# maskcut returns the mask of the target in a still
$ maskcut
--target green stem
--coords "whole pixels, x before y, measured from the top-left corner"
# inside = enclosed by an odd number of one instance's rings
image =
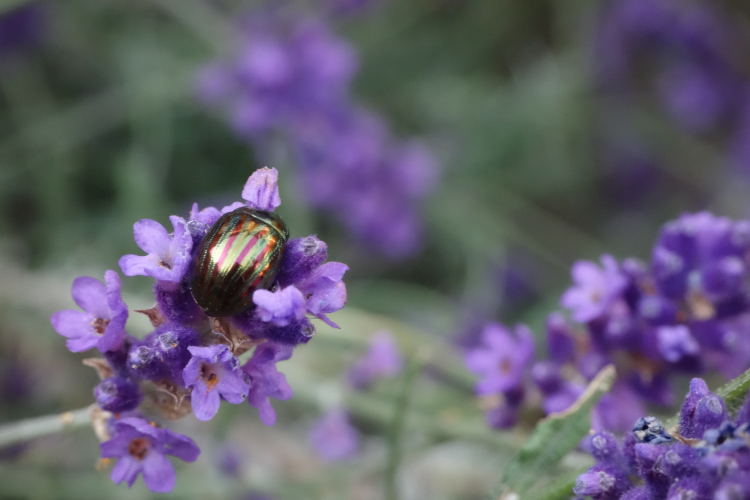
[[[403,376],[401,387],[394,404],[393,416],[387,437],[388,453],[386,467],[384,475],[384,499],[389,500],[399,500],[397,477],[402,453],[400,440],[404,430],[409,404],[409,399],[423,365],[422,357],[417,354],[409,363]]]
[[[81,409],[67,412],[61,414],[32,418],[11,423],[0,426],[0,448],[9,446],[29,440],[83,427],[91,425],[91,414],[92,406]]]

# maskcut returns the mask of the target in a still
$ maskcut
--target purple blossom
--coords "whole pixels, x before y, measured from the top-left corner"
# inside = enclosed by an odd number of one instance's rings
[[[342,409],[335,409],[328,412],[319,420],[315,424],[311,430],[309,436],[310,443],[320,458],[326,462],[331,462],[349,459],[355,455],[359,446],[359,434],[350,422],[348,413]]]
[[[660,421],[653,417],[641,417],[633,429],[620,443],[610,434],[596,434],[587,440],[587,446],[597,463],[578,478],[575,494],[615,500],[649,500],[718,499],[725,500],[745,498],[750,491],[750,461],[748,455],[750,448],[746,439],[746,425],[728,419],[724,401],[711,393],[702,379],[693,379],[683,407],[679,432],[682,437],[694,438],[685,442],[669,435]],[[709,411],[714,417],[700,416],[702,406],[714,406]],[[702,440],[694,434],[702,431]]]
[[[104,410],[116,413],[120,413],[137,408],[143,397],[137,384],[131,379],[120,376],[113,376],[103,380],[94,388],[94,395],[99,406]]]
[[[191,209],[189,220],[199,222],[209,227],[213,225],[218,219],[222,215],[220,211],[214,207],[210,206],[206,207],[202,210],[199,210],[199,207],[197,203],[194,203]]]
[[[101,457],[106,458],[117,458],[118,460],[111,473],[111,479],[116,483],[126,482],[131,488],[139,473],[143,474],[145,484],[152,492],[171,492],[175,483],[175,470],[165,455],[169,454],[188,462],[194,462],[200,453],[199,449],[190,438],[173,432],[167,429],[158,428],[141,418],[130,417],[117,420],[114,425],[114,437],[108,441],[101,443]]]
[[[191,346],[187,348],[193,356],[184,369],[183,374],[184,382],[186,387],[192,389],[191,396],[192,409],[197,419],[203,421],[210,420],[218,411],[221,398],[233,404],[240,404],[247,396],[250,388],[246,376],[240,368],[239,362],[226,345],[215,345],[203,347]]]
[[[516,325],[513,334],[503,326],[492,322],[486,326],[482,333],[482,345],[467,352],[465,359],[466,367],[471,371],[480,375],[480,379],[477,384],[475,390],[478,395],[488,395],[510,390],[521,385],[523,373],[534,354],[534,346],[533,335],[529,329],[523,325]]]
[[[604,314],[623,291],[627,285],[627,281],[614,258],[609,255],[601,256],[602,268],[589,261],[579,261],[574,264],[571,274],[575,285],[567,290],[559,301],[562,306],[571,310],[575,320],[584,323],[596,319]]]
[[[270,322],[278,326],[286,326],[293,322],[300,321],[306,316],[305,299],[302,293],[294,285],[274,292],[266,290],[256,290],[253,295],[253,301],[257,307],[256,310],[256,316],[265,322]]]
[[[128,353],[128,363],[131,373],[139,378],[155,381],[166,379],[180,386],[183,384],[183,370],[191,358],[190,347],[200,345],[200,340],[197,330],[174,323],[166,323],[156,329],[141,341],[133,343]]]
[[[281,204],[277,185],[278,173],[276,169],[262,168],[254,172],[247,181],[242,192],[242,197],[246,202],[248,207],[258,210],[273,211]]]
[[[677,362],[686,356],[694,356],[698,354],[700,348],[695,339],[691,336],[690,331],[685,325],[677,325],[675,326],[664,326],[657,329],[657,334],[659,351],[664,358],[670,362]]]
[[[75,280],[72,287],[72,296],[74,301],[84,311],[70,310],[64,310],[53,314],[50,319],[55,330],[61,335],[67,338],[66,345],[73,352],[82,352],[96,346],[101,352],[118,349],[122,344],[125,334],[124,328],[128,317],[128,310],[121,297],[121,282],[119,276],[116,272],[109,270],[105,272],[106,285],[93,278],[87,277],[80,277]]]
[[[367,387],[375,380],[382,377],[390,377],[399,373],[403,366],[403,359],[394,338],[387,332],[379,332],[371,337],[369,349],[365,355],[353,363],[348,372],[348,379],[351,386],[357,389],[362,389]]]
[[[170,219],[175,231],[171,237],[162,225],[155,221],[147,219],[142,219],[134,225],[134,234],[136,242],[143,251],[147,252],[147,256],[125,255],[120,259],[119,264],[126,276],[144,275],[153,277],[162,282],[180,283],[190,264],[192,245],[192,239],[185,226],[185,220],[177,216],[171,216]]]
[[[294,393],[286,380],[285,376],[276,369],[276,363],[291,358],[293,347],[266,341],[258,346],[250,359],[242,368],[250,380],[250,390],[247,397],[250,405],[258,409],[261,420],[265,425],[272,426],[276,420],[276,414],[269,401],[269,396],[279,400],[288,400]]]

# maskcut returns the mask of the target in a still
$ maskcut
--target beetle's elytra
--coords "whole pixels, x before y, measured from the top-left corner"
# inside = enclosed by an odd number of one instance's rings
[[[220,217],[202,240],[195,259],[190,285],[194,299],[208,316],[216,317],[235,315],[253,306],[252,297],[254,290],[271,288],[277,274],[286,242],[289,236],[288,228],[280,217],[274,213],[242,207]]]

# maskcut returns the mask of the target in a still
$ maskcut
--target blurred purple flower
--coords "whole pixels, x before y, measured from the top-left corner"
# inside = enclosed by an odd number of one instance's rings
[[[383,377],[390,377],[399,373],[403,366],[403,359],[394,338],[387,332],[378,332],[370,338],[370,348],[364,356],[353,363],[348,372],[348,378],[350,385],[356,389],[364,389],[377,379]]]
[[[171,237],[162,225],[155,221],[144,218],[134,225],[134,234],[136,242],[143,251],[147,252],[147,256],[125,255],[120,259],[119,264],[126,276],[144,275],[153,277],[162,282],[180,283],[190,264],[192,245],[192,239],[185,227],[185,220],[177,216],[171,216],[170,219],[175,231]]]
[[[356,453],[359,446],[359,433],[350,423],[348,413],[342,409],[335,409],[328,412],[319,420],[315,423],[309,434],[309,440],[319,457],[326,462],[345,460],[353,457]]]
[[[73,352],[82,352],[96,346],[101,352],[118,349],[126,335],[124,329],[128,315],[127,307],[121,297],[121,282],[119,276],[116,272],[109,270],[105,272],[106,285],[93,278],[87,277],[80,277],[75,280],[72,287],[72,294],[74,302],[84,311],[70,310],[64,310],[53,314],[50,319],[55,330],[68,339],[65,345]]]
[[[266,341],[258,346],[250,359],[242,368],[250,380],[250,390],[248,394],[248,401],[250,405],[258,409],[261,420],[265,425],[272,426],[276,420],[276,414],[269,401],[269,396],[279,400],[285,400],[291,398],[293,392],[284,375],[276,370],[276,363],[291,358],[293,347]]]
[[[206,421],[211,419],[218,411],[221,398],[233,404],[238,404],[244,401],[248,394],[249,388],[247,377],[240,368],[239,362],[226,345],[216,345],[203,347],[191,346],[187,348],[193,356],[184,369],[183,374],[185,386],[191,390],[191,401],[193,412],[198,420]]]
[[[534,356],[534,342],[532,333],[525,325],[517,325],[514,329],[513,335],[506,327],[496,323],[489,323],[482,332],[482,345],[467,352],[465,356],[466,367],[471,371],[480,375],[480,379],[477,383],[475,390],[478,395],[488,395],[507,391],[521,385],[523,373]]]
[[[165,455],[169,454],[188,462],[194,462],[200,453],[199,449],[191,439],[166,429],[157,428],[142,418],[128,417],[116,421],[114,425],[114,436],[108,441],[101,443],[101,457],[106,458],[117,458],[118,460],[111,473],[111,478],[116,484],[125,481],[131,488],[139,473],[143,474],[145,484],[152,492],[171,492],[175,483],[175,470]]]
[[[574,264],[571,273],[575,285],[567,290],[559,301],[562,306],[571,310],[575,320],[584,323],[595,319],[604,314],[627,285],[626,279],[620,270],[616,260],[610,255],[601,256],[602,268],[589,261],[579,261]]]
[[[31,2],[9,10],[0,15],[0,55],[37,46],[45,37],[49,30],[49,6],[42,2]]]

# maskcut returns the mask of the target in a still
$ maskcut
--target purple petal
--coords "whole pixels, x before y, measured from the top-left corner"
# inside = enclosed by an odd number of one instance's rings
[[[191,403],[193,412],[198,420],[207,421],[214,417],[218,411],[220,404],[220,395],[218,391],[213,388],[210,389],[201,381],[194,385],[191,395]]]
[[[305,317],[305,299],[301,292],[293,285],[284,289],[273,292],[266,290],[256,290],[253,295],[253,301],[257,306],[256,314],[263,322],[271,322],[278,326],[285,326],[296,320],[299,321]]]
[[[278,179],[278,173],[276,169],[265,167],[255,171],[250,177],[245,185],[242,193],[242,197],[246,202],[248,207],[259,210],[273,211],[281,204],[279,194],[277,183]]]
[[[167,231],[159,222],[148,219],[142,219],[134,224],[134,239],[139,247],[148,254],[159,254],[167,250],[170,244],[171,239]]]
[[[111,473],[110,477],[113,482],[118,484],[125,480],[130,488],[135,481],[139,472],[142,470],[142,462],[129,455],[121,455],[118,459]]]
[[[261,421],[267,426],[274,426],[276,419],[276,415],[275,411],[267,398],[265,398],[265,401],[261,402],[257,407]]]
[[[80,277],[73,281],[72,294],[73,299],[78,306],[85,311],[91,313],[96,317],[110,319],[110,310],[107,301],[107,290],[105,285],[95,278],[87,277]]]
[[[66,344],[67,348],[72,352],[82,352],[90,349],[97,346],[99,342],[100,338],[98,336],[93,335],[89,336],[83,336],[76,338],[67,339]]]
[[[186,436],[174,432],[168,429],[163,429],[164,453],[172,455],[186,462],[194,462],[198,457],[200,453],[200,450],[193,440]]]
[[[93,335],[93,328],[91,324],[94,319],[93,315],[81,311],[73,310],[62,310],[51,315],[50,320],[54,329],[61,335],[67,338],[76,338],[88,335]]]
[[[129,276],[138,276],[136,275],[148,276],[148,272],[156,263],[154,258],[150,255],[144,256],[140,256],[131,254],[121,257],[118,263],[124,275]]]
[[[150,450],[143,460],[143,476],[145,484],[152,492],[165,493],[170,492],[174,488],[176,476],[173,466],[165,456]]]
[[[221,212],[217,208],[210,206],[206,207],[202,210],[198,212],[198,204],[194,202],[190,215],[190,220],[195,220],[205,224],[209,226],[212,226],[220,216]]]
[[[236,202],[224,207],[220,210],[220,214],[222,215],[227,213],[232,212],[237,209],[243,207],[247,206],[246,205],[240,202]]]

